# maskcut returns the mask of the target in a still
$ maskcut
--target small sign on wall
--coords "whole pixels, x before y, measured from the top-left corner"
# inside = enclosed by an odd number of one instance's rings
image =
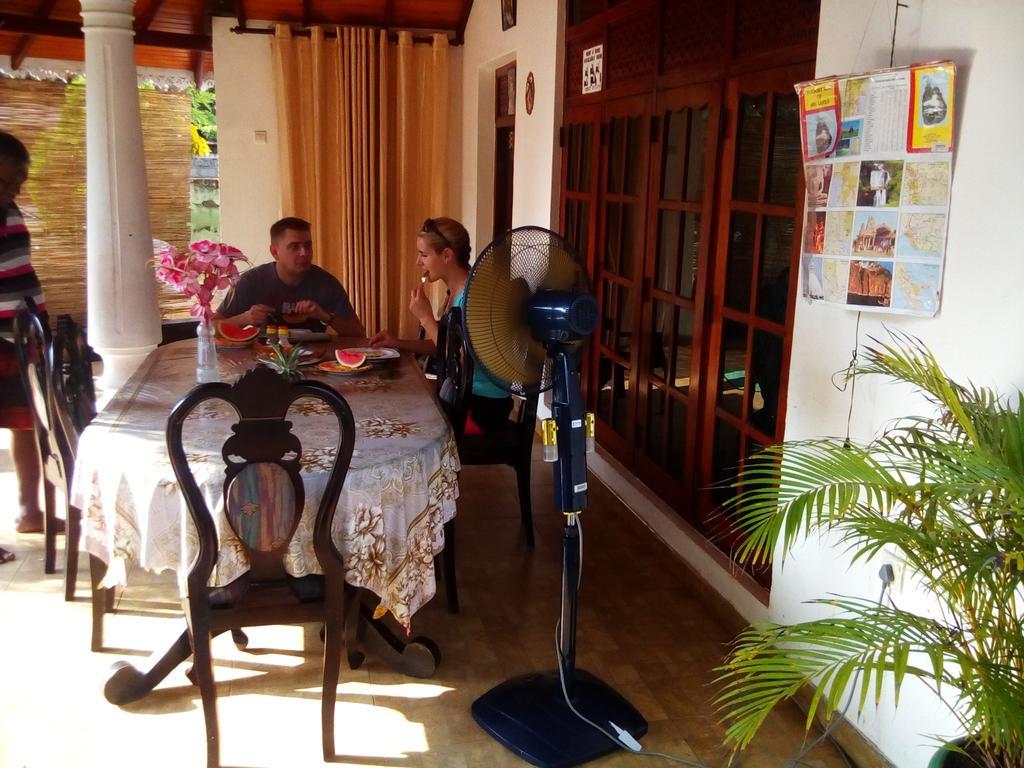
[[[601,92],[603,85],[603,43],[583,50],[582,94]]]

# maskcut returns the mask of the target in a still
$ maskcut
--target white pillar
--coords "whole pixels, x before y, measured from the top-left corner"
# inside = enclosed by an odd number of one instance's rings
[[[133,0],[81,0],[85,49],[87,132],[87,279],[89,341],[104,360],[101,387],[118,388],[157,345],[161,335],[152,258],[152,246],[134,49]]]

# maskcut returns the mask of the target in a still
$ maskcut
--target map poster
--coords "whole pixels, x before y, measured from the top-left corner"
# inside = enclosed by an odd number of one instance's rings
[[[807,300],[881,313],[934,316],[940,308],[952,172],[954,124],[953,101],[956,65],[947,61],[799,83],[794,87],[799,95],[807,198],[801,261],[802,293]],[[831,148],[822,155],[814,139],[820,114],[834,114],[837,126]]]

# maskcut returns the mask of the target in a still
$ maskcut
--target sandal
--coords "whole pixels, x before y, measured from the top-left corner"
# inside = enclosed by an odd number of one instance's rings
[[[11,562],[16,560],[16,554],[1,547],[0,548],[0,564]]]

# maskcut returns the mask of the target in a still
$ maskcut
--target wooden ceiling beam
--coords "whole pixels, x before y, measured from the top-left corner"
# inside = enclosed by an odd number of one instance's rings
[[[35,35],[30,34],[26,34],[19,39],[14,51],[11,56],[11,63],[12,69],[19,69],[27,55],[35,39]],[[52,12],[58,0],[43,0],[37,7],[33,16],[36,20],[43,21],[47,19]]]
[[[245,27],[247,20],[247,16],[245,8],[244,0],[235,0],[235,16],[237,20],[238,26]]]
[[[459,20],[458,25],[455,31],[455,38],[453,42],[456,45],[463,45],[465,38],[465,31],[473,5],[473,0],[463,0],[463,3]]]
[[[152,23],[163,4],[164,0],[149,0],[148,5],[144,7],[135,17],[134,26],[135,32],[146,31]]]
[[[0,31],[50,37],[83,39],[81,24],[77,22],[54,20],[38,20],[29,16],[5,13],[0,13]],[[172,33],[143,30],[135,33],[135,45],[183,50],[212,51],[212,40],[209,36]]]

